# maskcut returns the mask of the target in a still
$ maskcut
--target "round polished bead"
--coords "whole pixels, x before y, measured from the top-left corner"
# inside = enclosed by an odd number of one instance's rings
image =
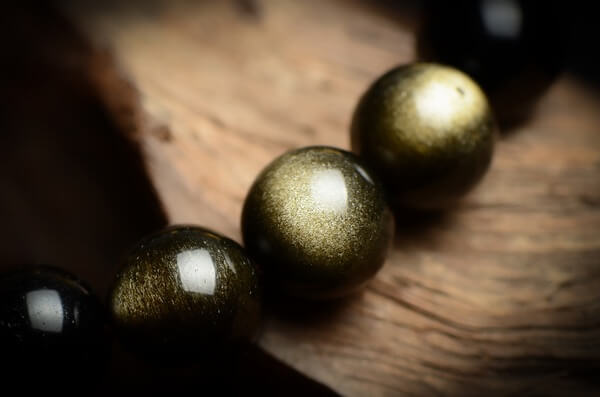
[[[467,73],[485,89],[501,122],[510,125],[525,119],[531,112],[536,102],[561,70],[565,56],[568,18],[564,15],[567,8],[563,2],[547,1],[542,4],[525,0],[463,0],[459,1],[428,1],[424,10],[424,22],[418,38],[419,51],[422,58],[454,66]]]
[[[265,275],[270,285],[290,295],[306,298],[328,298],[341,296],[349,293],[361,286],[382,267],[393,233],[393,218],[386,204],[382,187],[361,160],[349,152],[327,147],[308,147],[286,153],[267,166],[257,178],[246,197],[242,217],[242,231],[245,244],[249,252],[264,269]]]
[[[234,347],[247,341],[254,335],[258,323],[260,306],[259,281],[257,271],[241,246],[234,241],[202,228],[190,226],[178,226],[161,231],[142,240],[127,255],[110,293],[109,306],[116,331],[126,347],[146,357],[167,364],[175,364],[187,361],[201,362],[231,351]]]
[[[382,179],[393,206],[424,209],[438,209],[448,207],[475,185],[485,173],[491,161],[497,127],[486,97],[478,85],[465,74],[455,69],[437,64],[417,63],[395,68],[376,80],[361,99],[355,111],[352,126],[352,147]]]
[[[51,267],[34,267],[5,275],[0,280],[0,346],[2,366],[8,382],[19,382],[19,388],[23,391],[38,388],[47,392],[66,389],[65,379],[70,379],[71,384],[90,381],[95,378],[99,379],[108,356],[107,344],[104,331],[105,317],[100,304],[91,291],[70,274]]]

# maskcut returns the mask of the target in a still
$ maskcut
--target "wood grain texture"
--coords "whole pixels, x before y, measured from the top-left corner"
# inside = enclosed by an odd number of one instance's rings
[[[424,219],[398,215],[396,244],[386,266],[363,293],[345,302],[281,314],[281,308],[267,317],[260,345],[280,359],[347,396],[430,396],[529,395],[534,396],[599,395],[600,341],[600,96],[566,74],[552,86],[529,122],[502,136],[491,170],[483,182],[452,212]],[[240,240],[239,218],[244,196],[257,173],[275,157],[288,149],[317,144],[349,148],[348,124],[355,103],[371,81],[392,66],[415,59],[411,16],[396,14],[368,2],[333,0],[265,0],[258,2],[165,2],[63,2],[63,9],[99,51],[91,75],[117,123],[141,146],[149,173],[171,223],[199,223]]]

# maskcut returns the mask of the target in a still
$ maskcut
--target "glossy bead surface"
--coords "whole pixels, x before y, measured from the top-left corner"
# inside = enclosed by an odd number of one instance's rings
[[[352,126],[352,147],[381,178],[388,193],[393,207],[404,207],[424,209],[438,209],[448,207],[474,186],[484,174],[491,161],[497,127],[486,97],[478,85],[462,72],[452,68],[436,64],[416,63],[393,69],[374,82],[361,99],[355,111]]]
[[[269,285],[290,295],[305,298],[330,298],[345,295],[359,288],[379,270],[383,264],[393,235],[393,219],[385,200],[382,187],[361,160],[349,152],[327,147],[308,147],[286,153],[269,164],[256,179],[245,200],[242,217],[242,229],[245,245],[250,253],[263,268]]]
[[[565,3],[556,1],[536,2],[524,0],[464,0],[460,1],[430,1],[426,3],[423,26],[418,36],[421,59],[452,65],[467,73],[479,83],[489,95],[499,120],[510,125],[528,116],[537,100],[561,70],[565,53],[568,18],[564,14]]]
[[[107,345],[104,333],[105,317],[100,304],[87,288],[71,275],[58,269],[47,267],[36,267],[4,275],[0,280],[0,344],[1,358],[7,381],[23,378],[27,381],[18,387],[29,389],[39,387],[47,392],[65,387],[64,378],[71,378],[73,383],[88,381],[94,378],[99,379],[108,354]]]
[[[232,349],[239,343],[244,343],[254,335],[259,320],[260,300],[258,273],[241,246],[234,241],[202,228],[190,226],[177,226],[162,231],[146,238],[133,248],[126,257],[110,294],[109,305],[114,325],[126,348],[152,359],[168,364],[183,363],[187,361],[202,362]]]

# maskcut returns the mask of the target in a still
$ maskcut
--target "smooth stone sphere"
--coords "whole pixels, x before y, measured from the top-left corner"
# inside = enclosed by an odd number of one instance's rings
[[[416,63],[395,68],[376,80],[363,96],[355,110],[351,130],[352,147],[379,176],[389,194],[391,205],[396,208],[441,209],[451,206],[480,180],[488,168],[492,157],[497,126],[485,95],[476,83],[463,73],[453,68],[436,64]]]
[[[86,286],[69,273],[52,267],[38,266],[6,274],[0,278],[0,348],[3,373],[6,377],[2,385],[6,387],[12,383],[16,384],[21,392],[32,392],[38,389],[46,393],[61,391],[69,387],[64,380],[69,379],[69,385],[86,384],[86,390],[97,381],[96,385],[100,384],[109,353],[105,330],[105,318],[103,310],[99,302]]]
[[[451,65],[465,72],[481,85],[489,96],[497,116],[503,125],[510,126],[523,121],[531,114],[536,103],[555,79],[563,67],[566,52],[566,39],[569,35],[569,6],[554,0],[542,3],[525,0],[463,0],[459,1],[429,1],[425,3],[422,28],[418,35],[418,50],[421,58]]]
[[[263,170],[253,184],[245,200],[242,217],[242,231],[245,245],[251,255],[263,268],[268,284],[275,289],[295,297],[316,299],[340,297],[356,290],[377,273],[383,264],[393,235],[393,218],[385,200],[383,189],[377,179],[359,158],[348,152],[330,147],[307,147],[289,152],[276,159]]]
[[[210,362],[219,356],[227,356],[254,336],[260,317],[259,274],[241,246],[234,241],[202,228],[190,226],[177,226],[159,232],[144,239],[135,246],[124,259],[122,270],[118,273],[109,297],[109,307],[117,334],[126,348],[144,357],[168,366],[190,363]]]

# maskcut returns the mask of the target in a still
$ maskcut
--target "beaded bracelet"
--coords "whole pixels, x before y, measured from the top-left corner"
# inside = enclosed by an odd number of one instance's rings
[[[274,160],[260,173],[247,195],[243,209],[241,227],[246,250],[232,240],[203,228],[192,226],[173,226],[143,239],[124,258],[108,298],[109,321],[122,343],[135,353],[160,364],[176,357],[179,363],[194,362],[224,351],[235,351],[238,346],[251,340],[259,322],[262,284],[281,293],[305,299],[339,298],[360,289],[382,267],[393,236],[393,210],[403,207],[427,209],[448,207],[478,182],[488,168],[493,152],[496,124],[486,98],[477,84],[460,71],[442,65],[418,63],[397,68],[380,77],[366,92],[356,108],[352,125],[352,146],[357,155],[336,148],[316,146],[291,151]],[[54,362],[71,367],[79,377],[90,376],[89,365],[105,362],[104,315],[100,304],[87,287],[70,275],[54,268],[41,267],[4,276],[0,281],[0,347],[15,369],[51,374]]]

